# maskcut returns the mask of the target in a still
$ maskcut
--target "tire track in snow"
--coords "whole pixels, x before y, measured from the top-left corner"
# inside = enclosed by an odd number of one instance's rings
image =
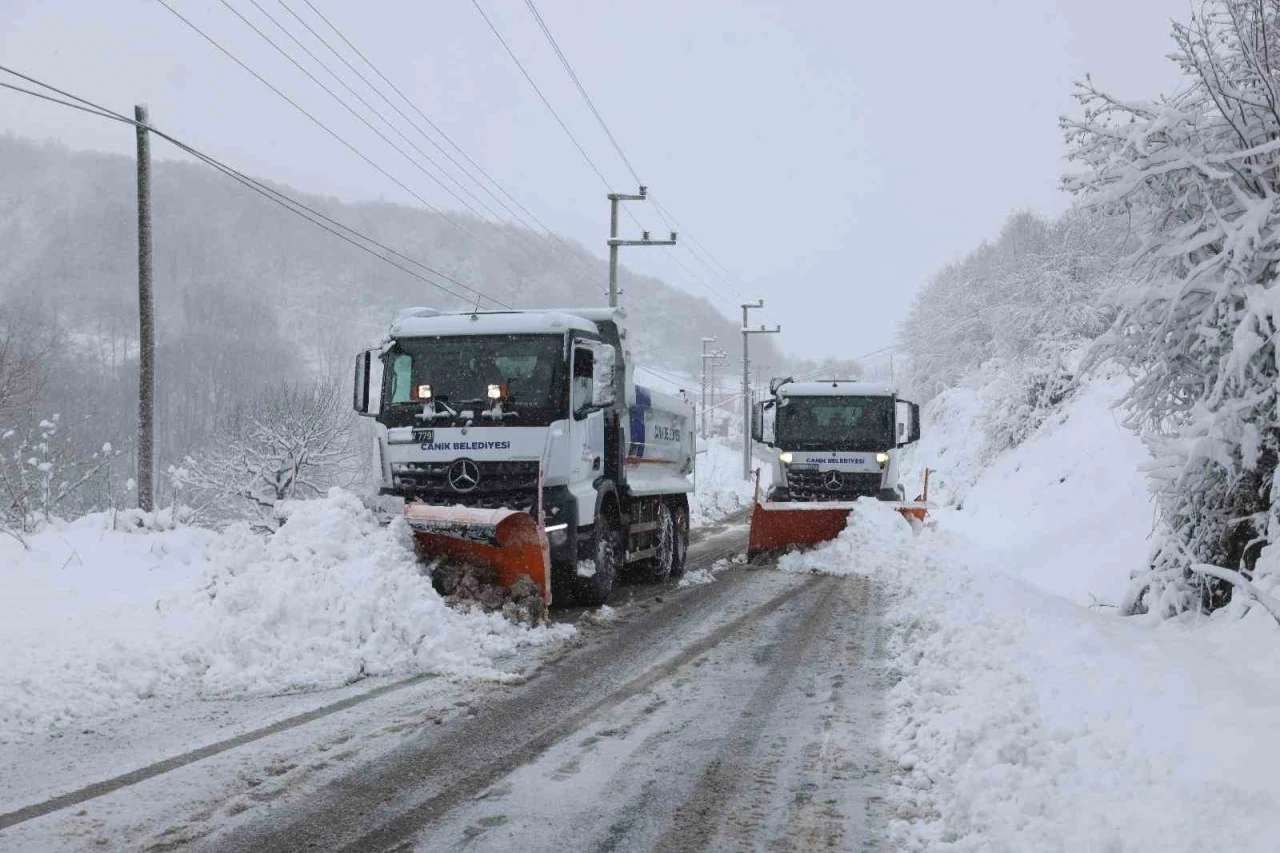
[[[674,823],[657,843],[655,848],[667,851],[700,851],[708,848],[722,828],[740,844],[756,838],[766,816],[768,794],[776,783],[778,769],[782,762],[782,754],[768,755],[760,762],[758,754],[762,738],[793,680],[800,673],[810,650],[828,630],[836,611],[841,580],[824,576],[819,582],[822,588],[812,609],[800,620],[796,630],[780,640],[777,648],[771,650],[769,668],[685,802],[675,813]],[[738,791],[749,778],[755,790],[744,795]]]
[[[723,574],[723,581],[689,590],[618,630],[606,633],[598,646],[567,657],[550,671],[539,671],[528,683],[487,708],[458,731],[446,732],[422,744],[412,744],[377,764],[364,767],[312,793],[306,801],[210,841],[209,850],[295,851],[322,849],[365,851],[401,850],[421,830],[603,714],[653,687],[727,640],[828,579],[817,576],[800,579],[743,570]],[[646,639],[670,636],[688,623],[726,612],[753,584],[769,590],[769,598],[738,613],[653,666],[653,645]],[[639,672],[617,686],[618,670]]]

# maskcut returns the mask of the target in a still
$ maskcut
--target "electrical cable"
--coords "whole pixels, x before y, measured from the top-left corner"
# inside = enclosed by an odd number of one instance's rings
[[[604,185],[607,191],[611,191],[611,185],[561,118],[504,38],[480,5],[479,0],[471,0],[473,5],[527,81],[534,90],[590,167]]]
[[[399,187],[411,195],[427,208],[472,239],[476,239],[451,218],[378,164],[287,95],[250,67],[171,6],[166,0],[155,0],[163,6],[191,29],[278,96],[288,103],[341,144]]]
[[[526,5],[561,64],[623,163],[638,185],[644,184],[633,165],[582,83],[578,75],[552,33],[533,0],[525,0]],[[669,232],[682,231],[674,218],[651,198],[658,215]],[[697,258],[740,300],[746,300],[717,270],[704,260]],[[695,274],[681,263],[682,268],[706,288],[711,289]],[[639,227],[643,228],[634,214],[630,214],[633,221]],[[685,246],[692,255],[699,257],[691,246]],[[695,242],[690,234],[683,232],[691,242]]]
[[[248,1],[277,28],[293,41],[310,59],[321,67],[375,116],[396,133],[423,158],[480,206],[501,225],[501,217],[476,196],[378,110],[373,106],[302,42],[299,38],[272,15],[256,0]],[[274,41],[246,18],[226,0],[220,0],[221,3],[303,73],[420,171],[461,204],[481,222],[486,222],[485,216],[470,203],[442,181],[370,123],[344,100],[322,83]],[[461,229],[472,239],[478,243],[485,244],[478,237],[465,229]],[[517,229],[515,233],[523,240],[527,238]],[[522,243],[521,248],[527,251],[527,244]]]
[[[563,248],[571,259],[591,276],[595,274],[576,251],[564,241],[562,237],[548,227],[486,171],[434,122],[391,80],[327,17],[309,0],[303,0],[309,9],[346,44],[349,49],[402,99],[416,114],[515,206]],[[298,17],[283,0],[277,0],[293,15]],[[331,47],[330,51],[338,52]]]
[[[453,297],[470,305],[470,299],[391,261],[378,253],[323,224],[327,223],[457,286],[479,298],[485,299],[503,308],[511,306],[421,262],[407,256],[386,245],[243,173],[167,133],[148,125],[147,130],[227,175],[234,178],[305,219]],[[136,120],[17,71],[1,64],[0,70],[81,103],[71,103],[1,81],[0,86],[104,118],[139,127]]]
[[[406,113],[373,81],[357,68],[332,44],[284,0],[276,1],[319,42],[416,131],[460,172],[472,181],[509,215],[540,240],[562,260],[567,259],[572,262],[579,274],[584,273],[594,286],[595,272],[585,265],[581,257],[517,201],[420,110],[355,47],[345,35],[308,0],[304,0],[314,13],[368,66],[440,136],[462,156],[484,178],[495,187],[523,212],[524,217],[485,183],[474,175]]]

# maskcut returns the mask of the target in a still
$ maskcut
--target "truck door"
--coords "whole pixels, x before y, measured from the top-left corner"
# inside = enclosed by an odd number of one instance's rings
[[[570,394],[571,413],[570,428],[571,465],[570,478],[571,483],[591,482],[604,473],[604,411],[593,405],[593,382],[595,363],[595,354],[592,342],[580,341],[574,345],[571,371]],[[581,515],[584,508],[580,506],[579,523],[587,523],[592,515]],[[590,512],[595,512],[592,505]]]
[[[895,407],[896,415],[895,422],[895,446],[900,446],[906,443],[912,430],[912,405],[907,401],[895,400]]]

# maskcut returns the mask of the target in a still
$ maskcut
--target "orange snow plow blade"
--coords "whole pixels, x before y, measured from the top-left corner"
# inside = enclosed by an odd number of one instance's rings
[[[835,539],[845,529],[849,514],[857,509],[853,502],[757,502],[754,506],[749,529],[748,556],[795,546],[810,546]],[[911,524],[922,523],[927,515],[927,505],[912,503],[894,503],[894,508]]]
[[[758,473],[756,497],[750,522],[748,545],[748,559],[763,553],[799,546],[810,546],[835,539],[845,529],[849,514],[857,509],[855,502],[847,501],[821,502],[777,502],[759,500]],[[890,502],[893,506],[913,528],[923,524],[928,514],[927,498],[913,502]]]
[[[486,566],[494,570],[501,585],[510,588],[522,575],[526,575],[540,588],[544,602],[551,603],[549,544],[545,532],[528,513],[510,509],[479,509],[456,506],[447,507],[413,503],[405,506],[405,519],[414,533],[416,553],[425,562],[438,557]]]

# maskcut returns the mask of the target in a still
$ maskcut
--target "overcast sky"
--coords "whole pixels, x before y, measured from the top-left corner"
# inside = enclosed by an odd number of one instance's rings
[[[1063,149],[1056,116],[1071,109],[1071,81],[1087,72],[1121,94],[1147,98],[1177,83],[1169,54],[1169,18],[1188,15],[1186,0],[923,0],[907,3],[710,0],[537,0],[538,9],[642,178],[684,229],[724,266],[735,292],[715,299],[728,314],[743,296],[767,300],[752,322],[782,322],[781,346],[797,354],[853,356],[890,344],[913,295],[934,270],[997,233],[1006,214],[1019,207],[1054,214],[1067,204],[1058,187]],[[0,61],[123,112],[139,101],[150,104],[154,124],[255,175],[352,199],[414,200],[194,33],[155,0],[0,0]],[[460,146],[543,222],[605,255],[607,191],[511,61],[469,0],[310,0]],[[215,39],[432,203],[450,209],[460,206],[272,50],[219,0],[167,0]],[[479,1],[614,189],[634,192],[634,182],[581,100],[521,0]],[[59,139],[74,147],[133,152],[128,129],[0,90],[0,132]],[[707,290],[662,249],[624,250],[624,263],[698,294]],[[226,1],[297,52],[247,0]],[[664,229],[651,204],[634,204],[633,213],[658,236]],[[698,276],[726,288],[685,248],[674,255]],[[303,33],[276,0],[256,0],[263,8]],[[313,22],[305,0],[283,1]]]

